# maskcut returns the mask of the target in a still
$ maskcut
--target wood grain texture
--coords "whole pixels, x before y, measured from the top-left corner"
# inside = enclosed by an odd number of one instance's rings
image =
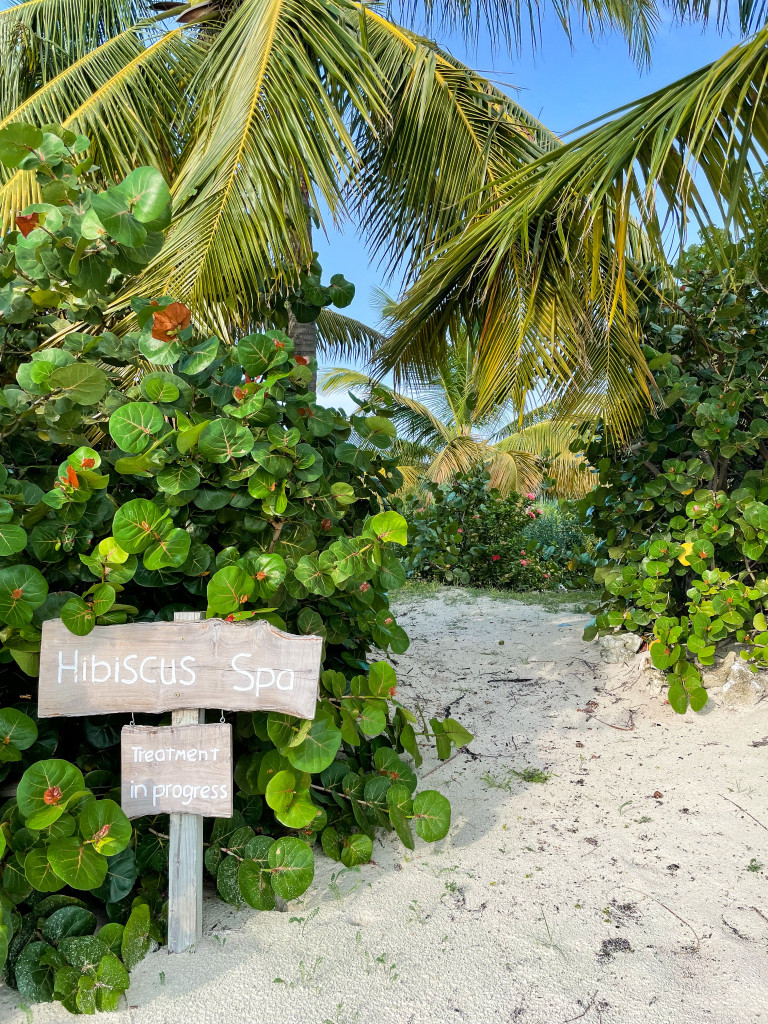
[[[219,724],[174,724],[168,727],[124,726],[121,737],[121,805],[128,818],[165,813],[227,818],[232,816],[233,771],[231,725]],[[198,711],[176,713],[181,717],[198,716]]]
[[[322,647],[322,637],[292,635],[279,630],[265,621],[232,623],[219,619],[196,621],[138,623],[97,627],[84,638],[72,634],[59,619],[44,622],[42,633],[38,714],[42,717],[75,716],[127,711],[153,713],[192,707],[250,711],[271,709],[306,719],[315,717]]]
[[[169,873],[168,936],[169,953],[183,952],[192,947],[202,938],[202,885],[204,860],[203,841],[203,816],[175,812],[170,814]],[[195,708],[172,711],[172,726],[202,725],[205,719],[204,710]],[[203,619],[203,613],[198,611],[174,612],[174,623],[197,622]]]

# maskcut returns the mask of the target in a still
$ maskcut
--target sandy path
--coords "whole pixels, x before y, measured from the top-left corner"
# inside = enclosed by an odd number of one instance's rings
[[[768,869],[748,871],[751,860],[768,865],[768,745],[754,745],[768,735],[768,701],[749,711],[676,716],[634,667],[601,665],[596,647],[579,640],[584,616],[452,592],[432,598],[413,597],[401,602],[397,617],[413,638],[409,652],[396,659],[402,699],[435,714],[449,711],[477,735],[470,750],[445,764],[426,758],[420,788],[441,788],[452,801],[454,822],[449,838],[431,847],[419,841],[413,854],[385,835],[374,844],[374,863],[351,871],[320,857],[314,887],[282,913],[260,914],[208,901],[205,939],[196,954],[153,953],[134,970],[127,1008],[111,1017],[115,1024],[458,1024],[566,1024],[743,1024],[768,1021]],[[17,992],[0,991],[0,1020],[9,1024],[46,1024],[72,1019],[55,1003],[19,1011]],[[525,783],[510,773],[530,766],[554,773],[545,784]]]

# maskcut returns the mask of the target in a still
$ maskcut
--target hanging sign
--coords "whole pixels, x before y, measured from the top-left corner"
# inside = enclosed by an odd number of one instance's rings
[[[237,711],[274,710],[309,720],[315,717],[323,640],[318,636],[298,636],[281,631],[265,621],[234,623],[215,618],[197,621],[137,623],[96,627],[87,636],[75,636],[58,618],[44,622],[42,632],[38,710],[40,717],[75,716],[117,712],[154,713],[193,707]]]
[[[165,813],[177,813],[229,818],[233,812],[233,771],[231,726],[227,724],[202,724],[164,727],[124,726],[121,736],[121,807],[129,818]]]

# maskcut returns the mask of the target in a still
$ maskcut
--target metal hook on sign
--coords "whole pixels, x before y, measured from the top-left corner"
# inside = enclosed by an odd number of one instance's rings
[[[133,711],[131,714],[130,726],[132,727],[135,726],[135,716]]]
[[[225,725],[225,716],[224,711],[225,710],[221,709],[220,723]]]

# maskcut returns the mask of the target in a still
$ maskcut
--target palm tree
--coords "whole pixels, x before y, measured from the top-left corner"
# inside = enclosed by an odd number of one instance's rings
[[[0,12],[0,127],[16,119],[38,124],[58,122],[93,139],[91,153],[103,177],[121,177],[137,163],[155,164],[168,178],[174,195],[174,219],[166,244],[137,286],[146,292],[174,294],[189,303],[201,323],[229,339],[265,319],[264,300],[282,287],[293,286],[312,261],[312,220],[324,203],[334,220],[354,215],[373,250],[412,281],[422,265],[476,218],[500,183],[559,147],[559,141],[512,99],[436,45],[372,7],[354,0],[211,0],[193,5],[131,0],[24,0]],[[486,23],[501,42],[520,46],[526,21],[536,26],[539,0],[414,0],[405,5],[405,20],[423,15],[434,24],[460,24],[469,32]],[[656,9],[645,0],[552,0],[566,32],[574,19],[585,16],[592,31],[619,30],[641,61],[648,56]],[[38,196],[33,174],[4,171],[0,177],[0,223],[12,225],[15,213]],[[375,348],[378,338],[343,317],[323,315],[318,324],[324,343]],[[559,304],[552,328],[570,335],[582,331],[576,300]],[[512,319],[525,318],[535,292],[523,278],[509,300]],[[618,338],[617,351],[636,369],[632,387],[642,380],[642,358],[631,341]],[[315,331],[290,320],[300,350],[313,355]]]
[[[497,401],[500,379],[510,395],[533,390],[557,402],[564,415],[612,418],[615,427],[628,433],[643,418],[639,400],[649,400],[644,367],[635,347],[639,340],[637,297],[649,285],[641,269],[648,261],[671,271],[669,225],[677,229],[681,245],[689,222],[707,226],[719,215],[728,228],[753,230],[756,224],[754,175],[763,166],[768,140],[768,30],[765,3],[747,0],[738,5],[739,22],[745,38],[715,62],[650,95],[604,116],[568,144],[556,147],[495,183],[464,232],[445,239],[395,312],[401,325],[380,353],[378,372],[394,369],[397,379],[439,364],[457,318],[474,318],[483,324],[480,342],[482,382],[487,404]],[[692,17],[725,19],[728,3],[702,0],[688,8]],[[512,301],[523,278],[529,282],[527,301]],[[574,304],[570,316],[559,316],[558,304]],[[715,211],[707,208],[706,193],[714,197]]]
[[[479,466],[485,466],[490,473],[490,485],[505,493],[514,490],[539,491],[546,471],[555,481],[549,492],[553,497],[582,496],[594,486],[594,478],[582,458],[571,453],[568,446],[576,435],[573,427],[561,419],[553,419],[553,409],[546,408],[515,416],[510,403],[503,403],[490,412],[480,409],[477,342],[470,332],[463,331],[453,340],[433,378],[416,386],[411,395],[382,384],[376,378],[355,370],[337,368],[326,371],[319,385],[326,393],[345,391],[386,404],[399,431],[395,449],[408,490],[420,487],[427,481],[444,483]]]

